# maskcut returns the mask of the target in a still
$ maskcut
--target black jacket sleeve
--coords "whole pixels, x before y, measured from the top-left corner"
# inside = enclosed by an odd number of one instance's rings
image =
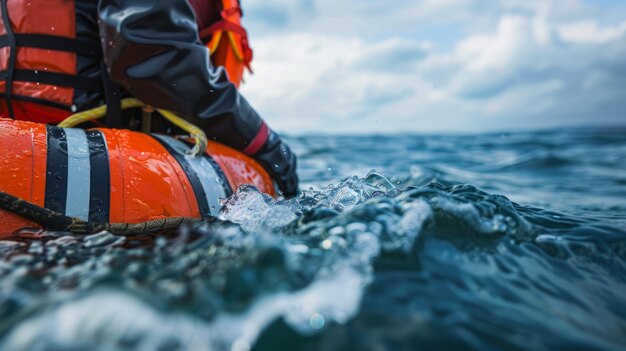
[[[193,11],[187,0],[101,0],[99,4],[99,25],[105,61],[111,78],[131,94],[147,104],[177,112],[205,130],[208,137],[248,153],[261,163],[275,179],[285,196],[293,196],[297,191],[296,158],[290,150],[273,131],[264,127],[264,122],[228,79],[224,69],[212,66],[208,50],[200,41]],[[265,141],[260,148],[256,147],[250,153],[250,144],[260,138]],[[259,137],[260,132],[268,134]]]

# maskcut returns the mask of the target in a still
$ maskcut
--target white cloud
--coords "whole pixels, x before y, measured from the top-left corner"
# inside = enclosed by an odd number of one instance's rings
[[[561,38],[566,41],[574,43],[586,43],[595,44],[604,43],[622,38],[626,35],[626,21],[622,22],[618,26],[605,28],[600,28],[597,22],[586,20],[577,22],[564,24],[558,27],[558,31]]]
[[[255,75],[248,78],[242,92],[276,129],[291,132],[364,132],[455,131],[569,125],[600,122],[613,123],[626,121],[626,22],[603,23],[598,9],[589,7],[577,0],[549,1],[516,1],[488,2],[473,0],[431,0],[420,2],[407,1],[394,8],[383,1],[360,1],[349,4],[327,0],[293,1],[267,0],[253,5],[251,11],[263,6],[276,11],[266,18],[282,18],[286,21],[273,29],[260,29],[253,38]],[[420,28],[439,23],[444,27],[462,22],[461,36],[448,47],[414,34]]]

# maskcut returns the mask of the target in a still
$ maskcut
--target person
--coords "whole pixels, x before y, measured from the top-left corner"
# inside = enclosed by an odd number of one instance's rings
[[[0,116],[56,124],[73,113],[107,104],[106,128],[137,128],[137,112],[121,112],[120,98],[132,96],[151,106],[176,112],[204,130],[208,137],[252,156],[268,171],[286,197],[295,196],[298,190],[297,163],[295,155],[276,133],[268,126],[229,80],[224,68],[211,65],[209,50],[200,39],[199,33],[220,18],[221,1],[211,0],[59,0],[37,1],[0,0],[2,14],[0,32]]]

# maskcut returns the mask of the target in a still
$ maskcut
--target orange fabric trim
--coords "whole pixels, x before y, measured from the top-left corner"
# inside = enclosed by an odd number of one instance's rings
[[[238,0],[222,0],[223,10],[221,13],[222,19],[201,31],[201,37],[212,35],[211,40],[206,44],[211,53],[211,61],[216,66],[223,66],[228,74],[229,80],[238,87],[243,80],[243,73],[245,66],[252,73],[250,66],[253,54],[248,45],[247,36],[245,30],[241,25],[241,12]]]
[[[35,103],[13,100],[13,108],[16,120],[21,120],[49,124],[56,124],[60,122],[70,115],[70,112],[52,107]],[[0,99],[0,118],[4,116],[8,119],[9,115],[7,105],[5,99]]]
[[[16,33],[48,34],[75,38],[75,1],[67,0],[24,1],[14,0],[8,2],[8,11],[12,27]]]
[[[25,82],[19,81],[14,81],[12,91],[13,95],[17,95],[30,97],[53,102],[56,103],[67,106],[71,106],[73,102],[74,88],[68,87],[63,87],[40,83]],[[5,82],[0,80],[0,94],[4,94],[5,90]],[[27,118],[29,120],[33,120],[35,119]]]

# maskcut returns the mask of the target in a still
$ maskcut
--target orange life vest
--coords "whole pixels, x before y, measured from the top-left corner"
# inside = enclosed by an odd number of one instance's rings
[[[28,116],[37,116],[39,122],[53,123],[72,113],[76,88],[93,93],[103,93],[101,78],[77,75],[77,62],[82,56],[100,62],[101,54],[100,43],[96,40],[90,40],[85,37],[77,38],[75,1],[61,0],[32,1],[2,0],[2,22],[0,26],[0,92],[4,94],[0,112],[5,116],[12,116],[18,119],[22,119]]]
[[[4,94],[4,99],[0,99],[0,116],[11,117],[45,123],[57,123],[78,110],[95,107],[83,105],[81,95],[99,94],[100,99],[95,102],[102,105],[105,101],[107,76],[102,61],[102,52],[96,23],[77,18],[77,7],[81,6],[81,11],[97,11],[97,1],[75,0],[54,0],[38,1],[0,0],[2,13],[0,25],[0,94]],[[202,31],[201,36],[207,40],[213,65],[225,67],[232,82],[239,87],[244,66],[249,68],[252,52],[248,45],[246,32],[240,24],[241,11],[237,0],[212,0],[222,2],[221,19]]]

